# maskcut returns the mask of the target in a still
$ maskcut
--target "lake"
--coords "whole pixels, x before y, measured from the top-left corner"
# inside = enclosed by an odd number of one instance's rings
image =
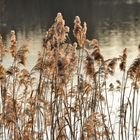
[[[67,25],[71,28],[70,36],[73,42],[74,38],[72,34],[73,26],[73,22],[76,15],[80,16],[82,22],[86,20],[88,27],[88,38],[91,39],[95,38],[98,39],[102,48],[102,51],[105,57],[116,57],[120,54],[124,48],[128,48],[129,58],[130,61],[137,56],[137,47],[140,43],[140,3],[132,3],[132,1],[128,1],[127,3],[113,3],[109,2],[105,3],[101,2],[94,2],[90,0],[88,2],[83,0],[80,2],[79,0],[75,1],[71,1],[61,0],[57,2],[53,0],[41,1],[36,0],[32,3],[27,0],[24,1],[24,4],[21,0],[17,1],[7,2],[4,9],[1,13],[0,22],[0,32],[4,39],[6,46],[9,46],[9,34],[11,29],[16,31],[19,46],[25,42],[28,39],[32,40],[32,47],[30,59],[34,60],[37,56],[37,52],[41,46],[43,36],[47,30],[52,24],[57,13],[57,12],[61,12],[63,15]],[[30,65],[34,64],[31,60]]]

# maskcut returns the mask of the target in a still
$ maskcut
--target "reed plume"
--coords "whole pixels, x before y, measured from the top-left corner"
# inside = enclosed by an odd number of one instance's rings
[[[0,83],[2,83],[6,78],[6,70],[3,66],[3,65],[0,64]]]
[[[73,33],[75,37],[76,38],[78,43],[80,47],[84,47],[85,46],[86,36],[87,30],[87,26],[86,22],[83,23],[83,27],[81,24],[81,21],[79,16],[76,16],[74,22],[74,28]]]
[[[16,43],[17,43],[16,39],[16,35],[14,30],[12,30],[10,34],[10,50],[12,57],[15,57],[16,55],[17,50]]]
[[[91,56],[87,56],[86,58],[85,65],[86,74],[92,78],[96,75],[94,75],[95,73],[94,60]]]
[[[88,39],[88,46],[87,44],[84,50],[86,50],[87,54],[88,55],[89,55],[93,58],[97,65],[100,64],[98,65],[102,65],[104,63],[104,59],[103,56],[100,51],[100,46],[97,40],[95,39],[94,39],[90,41]]]
[[[58,13],[56,19],[55,17],[55,21],[54,23],[51,27],[46,34],[45,38],[44,39],[44,45],[45,47],[49,47],[53,48],[58,46],[56,45],[60,46],[58,45],[62,43],[67,39],[69,31],[69,27],[67,26],[65,26],[65,19],[64,21],[63,17],[61,13]]]
[[[128,70],[128,74],[131,79],[135,81],[136,79],[136,81],[140,81],[140,58],[138,58],[140,57],[136,58],[132,64],[130,66]]]
[[[125,71],[126,70],[126,66],[127,56],[127,49],[126,47],[123,51],[123,55],[121,57],[120,69],[121,71]]]
[[[112,75],[115,73],[115,69],[118,61],[118,58],[114,58],[110,60],[109,61],[109,62],[107,66],[107,73],[108,73]]]
[[[87,119],[84,125],[84,133],[86,133],[86,137],[89,139],[100,139],[102,137],[106,138],[106,135],[109,135],[109,130],[106,134],[105,130],[101,129],[104,127],[104,123],[100,120],[102,120],[102,116],[99,112],[95,112],[91,114]]]
[[[27,55],[26,55],[28,51],[29,53],[28,47],[30,46],[26,45],[24,45],[20,47],[15,55],[16,59],[18,62],[19,63],[25,66],[26,65]]]

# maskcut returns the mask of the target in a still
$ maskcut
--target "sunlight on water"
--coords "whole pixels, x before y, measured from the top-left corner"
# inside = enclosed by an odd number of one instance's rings
[[[86,21],[88,26],[88,31],[87,38],[91,39],[95,38],[99,40],[102,50],[101,50],[106,58],[116,57],[121,54],[124,48],[128,48],[128,59],[130,64],[132,60],[137,56],[137,47],[140,42],[140,4],[131,4],[132,0],[126,2],[130,4],[123,4],[115,5],[110,3],[102,5],[93,3],[89,3],[88,6],[83,6],[84,4],[81,5],[81,8],[75,2],[75,7],[73,7],[69,4],[72,8],[73,12],[70,12],[68,8],[63,8],[64,12],[63,15],[66,20],[66,24],[71,28],[70,36],[74,42],[72,33],[74,16],[79,15],[82,21]],[[30,40],[32,47],[29,56],[29,60],[28,62],[29,66],[33,66],[37,58],[38,51],[42,46],[42,39],[44,35],[47,30],[52,24],[57,12],[62,10],[60,5],[59,9],[56,5],[53,5],[56,10],[44,9],[41,4],[37,9],[32,9],[33,11],[29,13],[29,9],[23,13],[22,9],[18,11],[22,16],[20,21],[17,15],[12,17],[11,18],[11,14],[15,14],[11,7],[11,12],[8,12],[6,17],[3,17],[3,23],[0,27],[0,31],[5,41],[6,47],[10,46],[9,45],[9,34],[11,29],[16,31],[18,41],[17,44],[23,44],[26,40]],[[67,7],[68,3],[63,2],[63,6]],[[7,57],[6,62],[11,60]],[[47,10],[51,10],[51,13],[47,12]],[[28,18],[32,16],[32,20]],[[140,1],[132,1],[134,2],[138,2]],[[40,9],[40,15],[38,12]],[[83,9],[82,11],[79,9]],[[8,63],[5,64],[8,65]]]

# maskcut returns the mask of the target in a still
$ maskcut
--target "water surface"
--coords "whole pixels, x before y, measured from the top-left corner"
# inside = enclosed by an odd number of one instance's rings
[[[35,59],[33,59],[37,56],[37,52],[41,46],[42,38],[46,31],[52,24],[57,13],[57,12],[61,12],[63,15],[67,25],[71,28],[70,36],[73,42],[74,40],[72,33],[74,17],[78,15],[81,17],[81,22],[86,21],[88,26],[88,33],[87,38],[91,39],[95,38],[98,39],[102,48],[102,51],[105,57],[115,57],[122,53],[123,48],[128,48],[129,56],[130,61],[137,56],[137,47],[140,42],[140,3],[132,3],[132,1],[127,1],[127,3],[109,3],[86,1],[82,0],[79,4],[79,1],[71,1],[61,0],[56,2],[55,0],[49,1],[50,0],[44,1],[40,1],[36,0],[32,3],[27,0],[24,1],[24,3],[20,0],[18,1],[9,1],[6,5],[3,11],[0,15],[0,32],[3,36],[6,46],[9,46],[9,32],[14,29],[16,32],[19,46],[24,43],[24,40],[31,39],[33,44],[32,49],[30,52],[32,57],[30,57],[30,63],[32,64]]]

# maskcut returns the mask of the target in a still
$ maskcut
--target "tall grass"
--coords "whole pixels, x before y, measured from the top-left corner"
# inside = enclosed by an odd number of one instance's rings
[[[70,30],[68,26],[65,26],[65,22],[61,13],[58,13],[53,25],[50,27],[42,41],[42,51],[38,53],[38,59],[35,66],[29,71],[26,64],[27,55],[30,49],[28,45],[24,45],[19,48],[17,45],[16,35],[15,31],[11,31],[10,41],[11,45],[9,49],[5,49],[1,35],[0,38],[0,58],[1,62],[0,67],[0,124],[0,135],[2,140],[133,140],[138,140],[140,135],[139,131],[140,127],[139,122],[140,117],[139,96],[140,72],[140,57],[136,58],[132,64],[128,67],[127,62],[127,49],[124,49],[122,55],[106,60],[101,52],[101,48],[98,41],[96,39],[88,40],[86,36],[87,30],[87,25],[85,21],[82,26],[79,16],[75,16],[73,34],[77,41],[78,42],[72,43],[68,34]],[[5,69],[3,61],[4,55],[9,52],[13,56],[13,62],[10,67],[11,68]],[[121,79],[117,79],[116,75],[116,71],[119,71]],[[112,82],[112,78],[116,79],[116,82]]]

